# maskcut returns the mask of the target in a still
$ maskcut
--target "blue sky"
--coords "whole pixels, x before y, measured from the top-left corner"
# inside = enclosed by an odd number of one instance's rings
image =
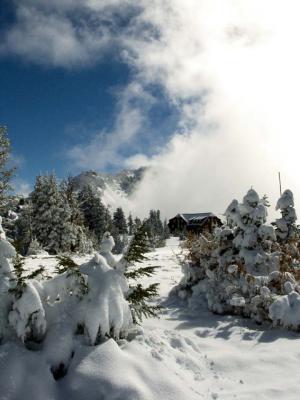
[[[128,78],[128,70],[126,66],[116,62],[102,63],[94,67],[79,69],[73,71],[34,65],[7,58],[1,60],[0,66],[1,86],[0,111],[1,123],[7,126],[12,144],[13,152],[18,156],[24,159],[19,171],[20,176],[32,179],[37,173],[54,170],[60,175],[72,170],[72,165],[65,158],[66,149],[77,143],[87,140],[94,131],[105,126],[109,130],[113,123],[115,108],[115,97],[111,88],[125,85]]]
[[[30,48],[35,32],[28,32],[22,7],[15,2],[2,1],[0,39],[8,44],[0,50],[0,124],[7,126],[12,145],[13,154],[18,163],[17,180],[31,184],[37,174],[55,171],[58,176],[62,177],[69,173],[74,174],[88,168],[105,171],[114,171],[126,167],[126,160],[136,153],[148,156],[156,152],[166,141],[176,123],[176,108],[164,95],[159,85],[148,85],[147,94],[138,82],[133,83],[134,69],[121,58],[117,43],[113,42],[108,46],[100,44],[99,49],[93,50],[83,62],[81,57],[88,45],[75,44],[69,55],[64,56],[65,48],[54,48],[60,46],[61,36],[54,44],[50,42],[60,27],[55,27],[50,39],[37,36],[35,48]],[[115,16],[108,15],[112,24],[118,20],[114,29],[117,33],[123,28],[124,22]],[[33,20],[40,9],[32,11],[30,0],[23,1],[25,11],[33,13]],[[130,112],[134,116],[136,110],[138,120],[135,126],[129,126]],[[124,127],[132,132],[126,140],[121,139]],[[80,18],[77,14],[73,23],[74,30],[78,28]],[[9,42],[9,35],[14,34],[21,30],[20,36]],[[45,3],[41,0],[42,16],[49,11],[43,9]],[[49,45],[53,47],[53,53],[47,53]],[[101,162],[97,162],[97,153],[101,154]],[[20,40],[22,50],[18,50],[18,40]],[[115,144],[111,150],[110,137]],[[108,22],[98,21],[99,26]],[[47,21],[51,21],[47,14]],[[60,52],[57,59],[56,52]],[[119,139],[120,145],[116,144]]]

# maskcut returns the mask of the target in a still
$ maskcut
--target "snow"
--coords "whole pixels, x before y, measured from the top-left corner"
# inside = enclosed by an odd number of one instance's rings
[[[23,292],[22,296],[14,301],[12,310],[8,316],[9,323],[15,330],[18,336],[23,342],[32,335],[36,338],[40,340],[42,339],[46,332],[46,324],[45,313],[39,294],[37,290],[34,286],[32,282],[28,282],[26,287]]]
[[[97,340],[97,336],[100,328],[101,336],[103,337],[112,333],[114,337],[118,338],[123,333],[128,331],[132,324],[131,312],[128,303],[125,299],[125,295],[129,289],[127,282],[123,275],[108,265],[104,257],[98,254],[92,260],[80,267],[81,272],[88,277],[88,282],[89,291],[82,301],[83,317],[83,322],[86,327],[91,344],[95,344]]]
[[[300,353],[299,348],[300,334],[277,328],[270,328],[239,317],[214,315],[201,303],[197,304],[196,312],[185,308],[185,301],[168,294],[183,277],[177,258],[181,257],[177,239],[171,238],[165,247],[148,254],[149,260],[146,265],[160,265],[157,274],[142,281],[148,284],[160,281],[160,299],[165,308],[160,319],[145,320],[132,336],[130,341],[121,340],[117,343],[110,338],[95,346],[88,346],[79,340],[72,341],[67,338],[62,325],[59,338],[51,331],[38,351],[29,351],[17,340],[2,344],[0,348],[0,400],[42,399],[61,400],[65,399],[80,400],[84,399],[91,400],[186,400],[213,399],[232,400],[275,399],[296,400],[300,395]],[[67,373],[60,381],[55,381],[50,370],[61,354],[61,360],[67,364]],[[42,263],[51,272],[56,262],[54,257],[40,257],[26,259],[34,270]],[[288,300],[276,307],[276,315],[282,315],[284,307],[290,307],[295,304],[298,311],[298,298],[294,299],[294,292],[290,291]],[[264,285],[261,289],[262,296],[265,289]],[[233,264],[231,268],[233,274],[235,269]],[[53,343],[56,344],[52,355]],[[236,297],[234,301],[243,301]]]
[[[274,323],[279,323],[286,327],[298,328],[300,321],[300,296],[298,292],[293,291],[290,282],[286,282],[285,287],[288,294],[285,296],[278,297],[270,307],[270,316]]]
[[[290,207],[294,207],[294,200],[293,193],[288,189],[286,190],[285,190],[279,199],[276,205],[276,210],[285,209]]]
[[[100,255],[102,255],[106,260],[110,267],[114,268],[115,267],[116,267],[118,259],[117,261],[116,257],[112,254],[112,249],[114,248],[115,244],[114,240],[112,236],[109,232],[106,232],[103,237],[100,247]]]

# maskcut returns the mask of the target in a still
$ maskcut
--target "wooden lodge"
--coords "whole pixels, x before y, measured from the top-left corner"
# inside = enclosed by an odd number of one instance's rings
[[[222,221],[214,214],[209,212],[207,213],[190,213],[178,214],[174,217],[169,220],[168,226],[170,230],[171,234],[177,235],[179,234],[191,232],[197,234],[205,232],[212,232],[216,226],[222,226]]]

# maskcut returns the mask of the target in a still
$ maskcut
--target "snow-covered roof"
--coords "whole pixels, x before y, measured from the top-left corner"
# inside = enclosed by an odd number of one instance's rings
[[[185,213],[179,214],[176,216],[181,216],[185,221],[191,223],[195,222],[196,223],[208,217],[216,217],[216,215],[210,212],[205,212],[207,213]]]

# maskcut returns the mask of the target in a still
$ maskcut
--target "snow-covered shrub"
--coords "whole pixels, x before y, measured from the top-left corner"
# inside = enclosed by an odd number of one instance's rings
[[[111,232],[106,232],[103,236],[100,246],[100,255],[101,255],[105,258],[107,262],[110,267],[115,268],[117,264],[118,261],[116,257],[112,252],[115,246],[115,242],[113,236],[109,233]]]
[[[42,247],[36,238],[33,238],[30,243],[27,251],[27,255],[29,256],[33,255],[37,255],[42,253],[45,251],[42,248]]]
[[[129,289],[128,285],[124,276],[120,271],[116,270],[109,266],[107,260],[99,254],[90,261],[80,267],[80,271],[88,277],[87,283],[89,289],[87,294],[82,301],[81,308],[83,312],[81,316],[81,323],[85,328],[91,344],[96,344],[102,337],[109,336],[116,338],[127,335],[128,330],[132,324],[132,319],[129,304],[125,297]]]
[[[285,242],[291,239],[299,238],[298,230],[295,223],[297,219],[296,213],[294,207],[294,202],[293,193],[289,190],[285,190],[279,199],[276,206],[276,210],[280,210],[282,217],[275,222],[276,228],[276,234],[280,242]]]
[[[239,254],[239,258],[245,266],[247,272],[256,275],[264,275],[275,270],[279,269],[279,257],[271,251],[272,244],[276,239],[274,228],[270,225],[266,225],[267,209],[264,199],[260,199],[255,190],[250,189],[244,197],[241,205],[235,200],[230,204],[225,213],[230,227],[232,225],[234,237],[233,244]]]
[[[272,320],[274,325],[279,324],[277,325],[282,325],[289,328],[299,330],[300,324],[300,295],[297,291],[292,291],[286,295],[278,297],[271,305],[269,309],[270,317]]]
[[[139,263],[147,260],[146,254],[149,250],[149,242],[145,225],[143,224],[137,229],[123,255],[117,264],[116,269],[123,273],[130,283],[129,286],[129,290],[126,297],[130,305],[132,316],[134,323],[141,321],[143,317],[157,317],[161,307],[156,305],[148,304],[152,299],[158,295],[158,283],[151,284],[147,287],[145,287],[137,280],[144,276],[149,276],[153,275],[157,267],[153,266],[140,267]]]
[[[92,345],[96,344],[106,336],[117,338],[126,336],[133,323],[130,305],[126,298],[129,291],[127,280],[122,270],[117,270],[117,261],[112,254],[113,240],[108,232],[101,243],[101,254],[96,254],[90,261],[78,266],[69,256],[59,256],[55,275],[45,280],[42,267],[30,273],[24,269],[24,258],[17,255],[13,247],[5,238],[5,234],[0,225],[0,339],[9,338],[13,332],[26,346],[31,343],[40,343],[47,335],[48,330],[54,337],[56,331],[62,329],[69,332],[70,337],[74,336],[76,331],[85,334],[87,342]],[[53,368],[56,372],[61,362],[55,363]],[[13,262],[9,261],[13,257]]]
[[[300,280],[300,255],[299,230],[296,224],[296,213],[294,207],[294,201],[292,192],[289,190],[285,190],[279,199],[276,206],[276,210],[280,210],[282,217],[276,220],[273,224],[276,227],[275,230],[277,238],[277,248],[280,254],[280,271],[285,272],[289,272],[294,275],[297,280]]]
[[[196,237],[191,237],[185,242],[186,252],[186,257],[182,265],[184,276],[179,285],[175,288],[175,292],[183,299],[187,299],[189,306],[197,310],[199,302],[206,302],[209,309],[216,313],[226,313],[239,314],[251,318],[260,323],[268,321],[291,327],[300,327],[297,321],[298,315],[296,311],[294,317],[284,317],[285,311],[297,306],[297,296],[300,291],[300,287],[297,282],[296,268],[288,260],[298,265],[295,260],[300,261],[296,251],[293,257],[284,253],[282,244],[278,243],[274,228],[266,223],[267,211],[265,198],[261,199],[254,190],[250,189],[240,203],[234,199],[226,210],[227,224],[220,228],[216,229],[212,235]]]
[[[14,276],[12,270],[13,270],[12,265],[11,259],[16,256],[15,248],[6,240],[6,236],[2,227],[2,220],[0,216],[0,344],[7,334],[8,326],[8,315],[11,305],[12,301],[12,297],[10,293],[11,284],[11,280]]]
[[[13,302],[12,309],[8,316],[9,323],[16,333],[19,338],[24,342],[41,342],[46,332],[46,325],[45,311],[39,294],[32,282],[28,281],[22,291],[20,295],[16,295]]]

